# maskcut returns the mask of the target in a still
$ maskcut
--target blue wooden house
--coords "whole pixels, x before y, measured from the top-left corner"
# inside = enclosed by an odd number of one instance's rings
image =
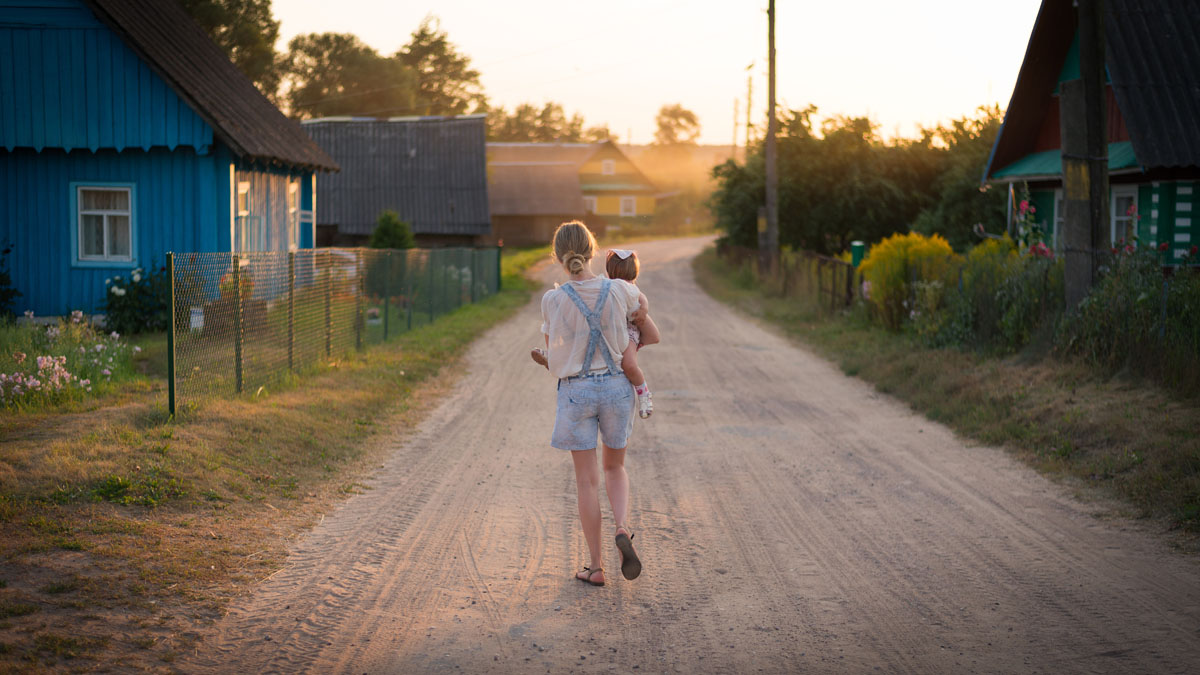
[[[14,247],[9,262],[15,287],[22,293],[15,310],[55,316],[76,309],[95,311],[101,306],[107,277],[164,264],[167,251],[200,252],[280,251],[314,245],[315,172],[338,170],[335,162],[271,104],[173,0],[0,0],[0,243]]]

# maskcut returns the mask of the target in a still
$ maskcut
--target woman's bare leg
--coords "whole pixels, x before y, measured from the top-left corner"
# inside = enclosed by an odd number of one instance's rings
[[[636,387],[645,384],[645,379],[644,374],[638,365],[636,356],[637,352],[637,346],[631,340],[630,343],[622,354],[621,367],[630,383]]]
[[[614,449],[602,444],[603,450],[603,464],[605,479],[605,487],[612,511],[614,522],[617,526],[625,525],[628,514],[629,494],[630,490],[628,477],[624,464],[626,449]]]
[[[599,570],[603,565],[600,541],[601,527],[601,514],[599,502],[599,472],[597,466],[595,449],[571,452],[574,465],[577,487],[578,510],[591,560],[589,566],[591,570]],[[582,578],[598,582],[604,580],[604,575],[596,573],[589,576],[584,572]],[[605,447],[605,457],[608,458],[608,449]]]

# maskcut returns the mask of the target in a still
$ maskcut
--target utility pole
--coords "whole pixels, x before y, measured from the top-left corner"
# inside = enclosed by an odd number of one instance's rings
[[[753,92],[752,81],[753,76],[752,73],[748,75],[747,87],[746,124],[746,137],[745,148],[747,159],[749,155],[750,147],[752,140],[752,90]],[[745,70],[750,71],[755,67],[753,61]]]
[[[731,160],[736,163],[737,159],[737,151],[738,143],[737,139],[739,128],[739,101],[736,97],[734,100],[733,115],[733,132],[731,150]]]
[[[1098,272],[1098,252],[1108,247],[1108,205],[1109,179],[1107,169],[1107,133],[1104,74],[1105,45],[1103,19],[1103,0],[1077,0],[1081,79],[1061,83],[1060,109],[1064,195],[1065,299],[1068,309],[1075,307],[1089,292]]]
[[[776,77],[775,64],[775,0],[769,0],[768,13],[768,113],[767,135],[765,141],[766,215],[767,222],[766,243],[768,256],[773,268],[779,251],[778,214],[778,180],[776,162],[776,140],[777,128],[775,90]]]

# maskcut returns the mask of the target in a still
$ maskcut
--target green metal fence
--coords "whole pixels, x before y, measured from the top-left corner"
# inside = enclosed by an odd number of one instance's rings
[[[168,253],[168,269],[171,280],[171,325],[168,335],[169,408],[174,416],[178,405],[208,397],[253,392],[289,374],[431,322],[443,314],[496,293],[500,287],[500,257],[498,248],[471,249],[461,248],[399,250],[323,248],[292,252],[226,253]]]

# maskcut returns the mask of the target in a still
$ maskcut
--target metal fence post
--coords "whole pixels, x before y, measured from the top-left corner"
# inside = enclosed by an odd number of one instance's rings
[[[361,249],[356,251],[356,273],[355,296],[355,341],[356,350],[362,351],[364,347],[363,340],[364,315],[363,306],[364,277],[363,268],[363,253]]]
[[[427,260],[427,266],[429,273],[429,314],[431,323],[435,320],[434,290],[434,250],[429,250]]]
[[[326,278],[324,299],[325,301],[325,352],[328,359],[332,354],[332,287],[333,285],[332,252],[326,254],[325,259],[326,259],[325,272]]]
[[[498,245],[496,248],[496,265],[495,267],[496,275],[495,279],[496,283],[495,287],[497,292],[501,291],[502,283],[502,245]]]
[[[294,372],[295,368],[294,363],[294,325],[295,303],[295,251],[289,251],[288,256],[288,326],[287,337],[288,365],[289,371]]]
[[[383,285],[384,304],[383,311],[383,342],[388,341],[389,331],[390,297],[390,279],[392,272],[391,250],[389,249],[384,255],[386,268],[384,276]]]
[[[234,314],[235,326],[234,336],[235,342],[235,382],[236,392],[240,394],[243,390],[243,353],[244,331],[243,303],[240,265],[240,256],[236,253],[232,255],[233,269],[233,279],[235,290],[235,310]]]
[[[170,286],[169,301],[169,323],[167,339],[168,362],[167,366],[168,372],[169,414],[173,419],[176,414],[176,390],[175,386],[176,350],[176,294],[174,253],[169,251],[166,255],[167,267],[167,274]]]

